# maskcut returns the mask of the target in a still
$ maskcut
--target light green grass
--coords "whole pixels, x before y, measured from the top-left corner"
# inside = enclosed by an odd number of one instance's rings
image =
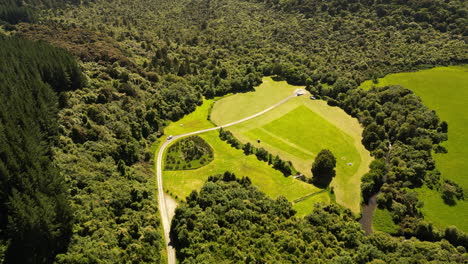
[[[424,202],[424,206],[422,207],[422,211],[425,219],[433,222],[435,226],[440,228],[444,228],[450,225],[454,225],[463,231],[468,232],[468,221],[467,202],[457,201],[457,205],[451,206],[445,204],[439,192],[431,190],[426,187],[422,187],[424,188],[417,189],[420,199]]]
[[[288,200],[292,201],[320,190],[309,184],[302,182],[291,177],[286,178],[281,173],[267,165],[265,162],[258,161],[253,155],[249,156],[245,156],[242,151],[234,149],[229,145],[219,139],[217,130],[212,132],[198,135],[211,145],[214,151],[214,159],[210,164],[198,169],[187,171],[163,171],[164,188],[179,199],[183,199],[193,190],[199,190],[203,185],[209,176],[230,171],[235,173],[238,177],[247,176],[251,178],[254,185],[271,197],[275,198],[280,195],[285,196]],[[167,126],[165,130],[165,135],[177,135],[212,127],[214,126],[207,118],[213,103],[218,99],[212,100],[207,100],[193,112],[185,116],[181,120],[172,123]],[[300,202],[294,206],[301,206],[298,210],[299,215],[304,215],[306,211],[311,210],[315,200],[320,201],[324,201],[323,196],[317,196],[304,201],[304,205]],[[161,140],[158,145],[165,141]],[[156,145],[155,149],[159,149]]]
[[[247,176],[251,179],[253,184],[272,198],[276,198],[280,195],[285,196],[290,202],[306,195],[320,191],[320,190],[313,186],[304,182],[288,177],[283,176],[279,171],[275,170],[266,163],[257,160],[254,155],[247,156],[240,150],[235,149],[225,142],[220,140],[218,135],[218,131],[213,131],[199,135],[211,145],[214,151],[214,160],[209,164],[199,169],[182,171],[164,171],[163,176],[164,185],[167,190],[180,198],[185,198],[193,190],[199,190],[203,185],[209,176],[223,173],[226,171],[230,171],[234,173],[239,177]]]
[[[448,122],[449,130],[448,136],[449,140],[443,144],[448,150],[448,154],[434,154],[437,168],[441,171],[442,177],[453,180],[462,186],[466,192],[468,189],[468,162],[466,162],[468,155],[468,114],[466,113],[468,101],[468,65],[464,66],[438,67],[433,69],[416,72],[406,73],[391,74],[379,80],[377,86],[394,85],[398,84],[414,91],[430,109],[436,110],[440,118]],[[468,231],[468,223],[462,223],[461,219],[468,219],[468,202],[460,202],[455,206],[452,207],[444,204],[438,193],[433,191],[426,190],[420,192],[420,198],[425,204],[423,211],[425,214],[425,218],[435,223],[440,227],[444,227],[452,224],[459,223],[457,226],[465,231]],[[366,81],[360,86],[367,89],[374,85],[370,81]]]
[[[255,88],[255,92],[239,93],[222,99],[214,105],[211,115],[211,120],[218,125],[226,124],[250,116],[263,110],[271,106],[285,98],[293,94],[294,90],[303,87],[291,86],[285,81],[275,81],[270,77],[265,77],[262,84]]]
[[[337,158],[337,175],[332,182],[338,203],[349,208],[354,212],[360,212],[360,179],[368,170],[371,159],[369,152],[362,146],[361,141],[362,128],[356,119],[352,118],[339,108],[328,106],[324,101],[310,100],[308,95],[292,98],[286,103],[259,117],[229,128],[243,143],[250,142],[257,147],[263,147],[273,154],[278,155],[283,159],[291,161],[296,169],[310,177],[311,175],[310,169],[315,156],[322,148],[329,148]],[[281,85],[271,86],[259,86],[256,93],[239,94],[221,100],[215,103],[211,117],[218,124],[224,124],[247,116],[252,113],[246,111],[250,106],[267,101],[271,106],[289,95],[297,88],[282,81]],[[282,93],[283,97],[268,101],[269,94],[275,95]],[[261,139],[261,143],[257,143],[257,139]],[[259,111],[269,106],[265,106],[257,111]],[[229,110],[236,104],[236,108]],[[353,163],[352,167],[346,164]]]
[[[374,212],[373,217],[373,222],[372,224],[373,230],[385,232],[390,234],[394,234],[399,230],[398,225],[397,225],[393,222],[392,217],[390,213],[387,209],[381,209],[377,208]]]
[[[197,107],[195,111],[189,114],[184,116],[183,118],[176,122],[170,123],[164,130],[165,135],[178,135],[209,128],[214,126],[207,118],[214,101],[215,100],[208,100],[204,99],[203,104]]]
[[[311,213],[314,207],[314,204],[319,203],[329,204],[331,201],[330,197],[328,193],[329,192],[322,192],[312,197],[298,203],[293,203],[293,207],[297,212],[296,216],[303,217]]]

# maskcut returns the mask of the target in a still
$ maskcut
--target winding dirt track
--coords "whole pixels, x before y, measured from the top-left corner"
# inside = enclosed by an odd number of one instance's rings
[[[169,233],[170,231],[171,215],[166,205],[166,201],[163,188],[162,171],[162,165],[163,157],[165,150],[170,143],[178,139],[189,136],[229,127],[246,121],[257,117],[277,107],[291,99],[299,95],[300,91],[296,90],[293,95],[286,98],[272,106],[264,110],[253,115],[237,121],[229,123],[224,125],[188,133],[175,136],[170,140],[168,140],[162,144],[157,155],[156,166],[156,172],[158,188],[158,196],[159,208],[161,215],[161,220],[164,232],[166,247],[167,252],[168,264],[176,264],[175,249],[171,246],[170,241]]]

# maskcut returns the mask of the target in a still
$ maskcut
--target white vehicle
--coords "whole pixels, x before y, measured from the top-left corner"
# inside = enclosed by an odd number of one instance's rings
[[[173,135],[169,135],[167,138],[167,140],[171,140],[173,137]]]

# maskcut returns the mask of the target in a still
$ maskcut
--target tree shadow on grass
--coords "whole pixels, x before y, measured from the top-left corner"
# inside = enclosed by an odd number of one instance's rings
[[[442,195],[442,200],[443,198],[444,203],[452,207],[453,205],[454,207],[457,203],[456,204],[456,199],[452,196],[446,195]]]
[[[312,177],[311,183],[317,187],[321,189],[324,189],[328,187],[333,179],[336,175],[336,171],[334,169],[333,171],[322,175],[319,177]]]

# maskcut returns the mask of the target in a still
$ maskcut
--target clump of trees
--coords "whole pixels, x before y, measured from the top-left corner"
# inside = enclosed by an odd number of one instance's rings
[[[315,185],[320,188],[324,188],[328,186],[331,182],[333,178],[336,174],[335,170],[336,164],[336,158],[330,150],[326,149],[322,149],[318,154],[314,161],[312,165],[312,170],[311,168],[312,174],[311,182]]]
[[[166,156],[166,162],[165,167],[170,170],[187,169],[193,169],[198,168],[205,165],[209,163],[213,160],[214,156],[212,147],[204,140],[198,136],[190,136],[190,137],[181,139],[169,147]]]
[[[283,196],[273,200],[253,186],[248,178],[238,178],[231,173],[227,172],[222,175],[211,176],[199,192],[193,191],[177,209],[171,225],[171,238],[181,263],[255,262],[268,263],[273,262],[290,263],[392,263],[429,261],[442,262],[462,262],[467,260],[464,249],[455,247],[446,241],[431,243],[412,239],[396,238],[384,233],[377,233],[366,237],[350,211],[341,208],[336,204],[328,205],[317,204],[305,218],[297,218],[291,204]],[[453,231],[452,236],[458,236]]]
[[[243,144],[236,138],[234,136],[231,132],[222,128],[219,131],[219,136],[221,140],[225,141],[233,147],[237,149],[242,149]],[[246,154],[249,153],[253,153],[252,149],[253,147],[250,143],[247,147],[248,149],[247,148]],[[248,147],[250,146],[251,148]]]
[[[37,17],[34,11],[30,8],[23,6],[19,4],[14,0],[5,0],[0,3],[0,22],[8,23],[13,25],[22,22],[33,22],[37,20]]]
[[[450,205],[454,205],[456,199],[460,200],[462,199],[463,201],[464,197],[464,193],[463,190],[457,183],[453,181],[445,178],[441,187],[442,197],[446,203]]]

